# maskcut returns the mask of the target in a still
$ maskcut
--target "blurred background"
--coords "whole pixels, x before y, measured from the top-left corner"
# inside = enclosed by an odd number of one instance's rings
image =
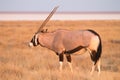
[[[56,15],[51,19],[58,20],[77,20],[88,20],[93,19],[91,20],[100,19],[100,20],[107,19],[120,19],[120,1],[118,0],[86,0],[74,0],[76,1],[70,0],[42,0],[44,1],[36,0],[9,0],[11,1],[5,0],[0,0],[0,20],[43,20],[48,14],[55,6],[59,6],[59,10],[58,8]]]

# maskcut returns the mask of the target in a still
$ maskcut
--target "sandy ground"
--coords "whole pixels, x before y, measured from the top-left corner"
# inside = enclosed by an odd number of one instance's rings
[[[30,41],[34,34],[37,30],[42,22],[43,21],[6,21],[8,22],[2,21],[0,23],[0,80],[119,80],[120,78],[120,21],[118,20],[110,20],[106,21],[102,20],[103,21],[98,20],[90,21],[61,21],[55,20],[57,21],[51,21],[47,24],[45,28],[47,28],[49,32],[58,29],[80,30],[85,29],[92,29],[96,31],[101,35],[103,47],[103,51],[101,59],[101,73],[99,77],[96,70],[91,77],[89,74],[92,64],[89,54],[86,53],[81,55],[72,55],[73,61],[72,60],[73,68],[74,73],[71,73],[67,63],[65,59],[63,70],[63,72],[59,72],[59,68],[58,57],[53,51],[47,49],[40,46],[35,47],[33,48],[29,48],[28,46],[28,42]]]

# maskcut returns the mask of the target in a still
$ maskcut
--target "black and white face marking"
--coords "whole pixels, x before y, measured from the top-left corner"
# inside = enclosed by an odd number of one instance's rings
[[[29,44],[30,48],[31,47],[39,45],[38,39],[38,35],[36,34],[35,34]]]

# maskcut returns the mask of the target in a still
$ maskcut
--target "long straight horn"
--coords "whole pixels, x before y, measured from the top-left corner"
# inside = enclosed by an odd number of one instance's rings
[[[39,33],[43,28],[50,19],[52,16],[56,11],[59,6],[56,6],[49,15],[44,21],[38,30],[37,33]]]

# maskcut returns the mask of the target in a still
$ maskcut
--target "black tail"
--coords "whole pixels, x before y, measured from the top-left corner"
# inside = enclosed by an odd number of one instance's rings
[[[101,56],[102,52],[102,44],[100,36],[99,37],[100,42],[98,48],[97,49],[96,58],[95,65]]]
[[[102,42],[99,34],[96,32],[92,30],[86,30],[91,32],[98,36],[100,41],[97,49],[96,55],[94,55],[94,59],[95,63],[95,65],[100,58],[102,53]]]

